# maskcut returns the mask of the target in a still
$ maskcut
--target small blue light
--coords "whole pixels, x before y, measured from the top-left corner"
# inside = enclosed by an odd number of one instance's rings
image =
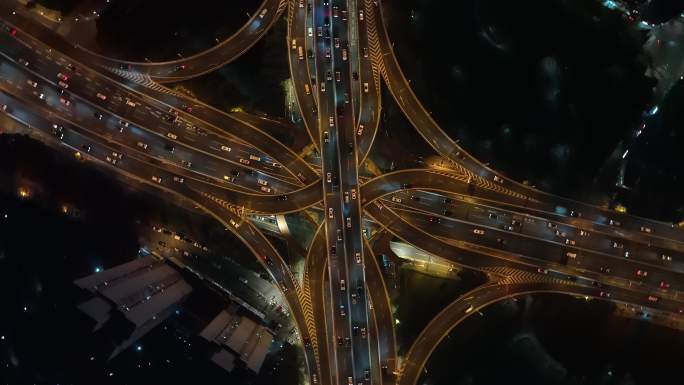
[[[95,273],[98,273],[102,271],[101,267],[96,267],[95,269]]]
[[[135,349],[139,352],[142,351],[142,347],[141,345],[137,345]]]
[[[180,310],[178,309],[176,309],[175,312],[176,315],[179,315],[180,314]]]
[[[654,106],[650,111],[649,114],[651,115],[655,115],[658,111],[658,106]]]

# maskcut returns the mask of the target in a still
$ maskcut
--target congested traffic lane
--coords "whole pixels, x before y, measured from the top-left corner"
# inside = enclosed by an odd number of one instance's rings
[[[12,76],[25,77],[28,85],[37,83],[51,85],[60,97],[75,105],[77,100],[89,105],[95,113],[102,114],[102,119],[108,122],[111,111],[112,116],[110,124],[117,127],[123,135],[130,133],[127,126],[132,123],[144,128],[148,132],[163,136],[170,146],[176,143],[195,152],[201,152],[218,160],[231,163],[232,169],[242,168],[256,172],[272,174],[276,178],[280,179],[285,191],[295,185],[295,179],[278,164],[275,168],[272,161],[269,166],[265,161],[253,161],[265,156],[243,142],[226,135],[218,135],[212,131],[193,125],[170,112],[157,109],[116,88],[99,81],[94,73],[81,69],[77,72],[72,70],[69,64],[63,58],[53,57],[49,52],[36,50],[20,50],[14,51],[10,47],[18,48],[16,44],[3,46],[3,54],[7,60],[15,60],[19,69],[26,72],[25,76],[13,71]],[[254,165],[244,164],[249,162]]]
[[[443,218],[454,218],[548,240],[565,247],[565,256],[569,253],[577,254],[570,258],[571,262],[581,264],[582,249],[596,250],[619,258],[632,259],[659,266],[675,271],[684,272],[684,254],[679,251],[660,246],[660,239],[652,239],[646,242],[619,235],[604,232],[599,229],[595,231],[548,219],[548,215],[543,217],[537,212],[530,213],[523,210],[505,209],[496,206],[496,202],[487,202],[472,195],[466,196],[450,194],[449,197],[434,193],[411,190],[397,192],[384,197],[386,201],[427,212],[436,220]],[[672,245],[672,242],[665,242],[664,246]]]
[[[201,102],[173,92],[167,89],[151,88],[111,73],[99,73],[65,55],[63,52],[58,52],[55,47],[49,46],[18,29],[16,34],[7,40],[8,44],[1,47],[22,45],[34,48],[36,51],[47,52],[63,63],[68,63],[74,65],[77,72],[88,72],[90,78],[101,82],[130,98],[140,105],[145,104],[160,111],[165,112],[171,109],[179,120],[208,132],[213,132],[221,137],[229,136],[234,140],[248,143],[258,151],[254,154],[262,159],[264,169],[268,170],[276,162],[281,165],[280,172],[285,172],[298,183],[310,183],[318,178],[317,173],[302,159],[286,146],[254,125],[243,121],[232,114],[227,114]],[[73,52],[73,47],[60,40],[58,48],[69,52]],[[191,112],[187,112],[189,107],[193,108]],[[48,30],[46,34],[53,33]]]
[[[346,258],[347,252],[346,242],[343,242],[345,229],[340,183],[341,173],[339,137],[338,126],[335,119],[336,113],[335,87],[331,83],[335,64],[332,40],[333,31],[332,8],[329,0],[319,0],[313,2],[314,51],[317,85],[316,89],[318,105],[319,146],[321,154],[322,169],[323,197],[326,218],[325,223],[326,244],[328,252],[328,268],[330,301],[332,320],[333,341],[330,342],[333,347],[333,360],[335,377],[334,381],[339,384],[347,384],[349,379],[355,379],[353,353],[351,343],[352,329],[348,314],[350,311],[348,290],[354,290],[348,276]]]
[[[608,278],[622,279],[626,285],[640,286],[659,295],[673,296],[679,294],[675,291],[684,289],[682,282],[683,274],[649,263],[613,255],[597,250],[577,247],[569,248],[562,242],[492,227],[486,220],[486,212],[481,210],[485,215],[470,215],[468,220],[438,217],[418,211],[393,208],[394,213],[411,225],[434,237],[455,240],[487,247],[520,256],[521,260],[538,265],[542,269],[560,269],[564,271],[579,271],[585,275],[589,272]],[[525,222],[528,227],[546,227],[544,222]],[[475,214],[479,210],[470,210]]]
[[[169,162],[176,163],[181,167],[192,169],[205,175],[211,176],[227,186],[237,185],[238,179],[243,185],[237,188],[248,187],[247,183],[252,183],[251,189],[263,192],[264,183],[278,189],[287,191],[297,187],[287,182],[251,169],[227,166],[225,160],[214,154],[198,150],[193,146],[162,135],[159,127],[156,132],[137,124],[139,120],[131,115],[124,116],[111,116],[108,111],[97,105],[76,97],[68,91],[56,87],[45,79],[25,72],[25,68],[18,67],[13,63],[0,60],[0,75],[3,81],[3,90],[48,108],[50,112],[87,126],[106,140],[113,140],[124,143],[132,149],[145,151]],[[180,138],[180,131],[175,131],[176,139]],[[240,145],[236,149],[236,153],[242,150]],[[240,177],[240,170],[244,175]],[[115,104],[116,100],[109,102]]]
[[[135,145],[135,139],[127,136],[117,137],[111,135],[107,136],[107,129],[100,126],[100,121],[85,113],[86,120],[76,121],[51,111],[49,106],[34,104],[35,95],[10,95],[3,91],[6,84],[0,81],[0,100],[8,107],[6,112],[35,128],[59,136],[74,130],[89,141],[74,146],[84,152],[99,150],[101,148],[110,148],[118,154],[118,161],[112,164],[124,169],[131,168],[130,172],[140,172],[145,169],[147,178],[157,177],[160,184],[172,183],[175,177],[182,177],[186,184],[191,184],[234,207],[265,213],[295,212],[312,205],[320,200],[320,184],[313,183],[299,190],[292,195],[292,199],[283,200],[281,196],[267,195],[251,191],[248,187],[256,185],[246,177],[238,179],[228,190],[227,182],[201,172],[202,167],[196,167],[191,170],[175,161],[169,161],[164,155],[166,150],[161,147],[150,147],[143,149]],[[232,202],[240,202],[239,206]],[[104,156],[101,161],[107,161]]]

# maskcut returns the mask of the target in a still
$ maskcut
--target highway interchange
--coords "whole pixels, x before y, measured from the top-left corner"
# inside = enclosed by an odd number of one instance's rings
[[[161,63],[132,63],[103,57],[71,44],[28,18],[12,12],[12,6],[0,5],[0,103],[10,118],[49,135],[71,153],[113,171],[188,200],[219,221],[251,250],[285,296],[302,340],[310,382],[325,384],[415,383],[427,358],[444,336],[474,310],[517,294],[550,292],[601,298],[646,306],[677,315],[682,312],[684,245],[681,230],[671,224],[635,217],[549,194],[511,180],[480,163],[446,135],[414,94],[395,57],[382,18],[380,1],[296,0],[267,0],[237,33],[208,50],[184,59]],[[288,61],[303,124],[320,156],[320,164],[306,160],[261,128],[259,124],[276,124],[248,114],[228,114],[157,84],[199,76],[236,59],[263,36],[283,13],[288,18]],[[379,245],[365,225],[368,220],[380,225],[381,231],[456,265],[483,271],[493,280],[456,300],[429,324],[401,363],[397,353],[390,299],[374,250]],[[380,86],[381,78],[412,125],[447,163],[445,167],[399,170],[373,178],[358,174],[375,141],[381,113]],[[294,276],[284,258],[245,215],[294,213],[306,209],[318,210],[324,217],[308,250],[303,283]]]

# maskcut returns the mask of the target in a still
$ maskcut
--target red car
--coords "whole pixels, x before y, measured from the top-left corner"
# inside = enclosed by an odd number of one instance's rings
[[[669,283],[665,281],[661,281],[660,284],[660,288],[666,289],[670,287],[670,284]]]
[[[642,277],[646,277],[648,276],[648,272],[644,270],[639,269],[636,271],[636,275]]]

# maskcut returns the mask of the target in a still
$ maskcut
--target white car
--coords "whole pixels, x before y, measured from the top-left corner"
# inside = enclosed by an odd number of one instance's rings
[[[38,86],[37,82],[31,80],[27,80],[27,84],[32,87],[34,88]]]
[[[330,182],[331,184],[332,176],[331,172],[327,172],[326,175],[326,180],[329,184]]]
[[[60,81],[58,81],[58,86],[64,89],[67,89],[69,86],[66,82]]]
[[[346,219],[346,226],[347,228],[351,228],[351,219],[352,218],[348,217]]]
[[[313,29],[314,28],[310,27],[308,29],[308,36],[311,37],[313,36]]]
[[[162,182],[162,178],[161,177],[153,176],[152,176],[151,180],[159,184],[163,183]]]
[[[397,203],[401,203],[402,201],[402,199],[398,197],[394,196],[390,199],[394,202]]]
[[[260,12],[259,17],[263,19],[266,14],[268,10],[269,9],[264,8],[266,9],[264,9]]]
[[[241,159],[240,157],[239,162],[243,164],[248,165],[250,164],[250,161],[246,159],[242,158]]]
[[[96,97],[102,100],[103,101],[105,101],[107,98],[107,96],[101,93],[97,93],[96,96]]]
[[[184,179],[183,177],[175,176],[173,177],[173,181],[180,184],[184,183]]]
[[[268,193],[271,193],[272,189],[268,187],[262,186],[260,187],[261,191]]]
[[[485,231],[481,229],[474,229],[473,232],[474,234],[479,235],[484,235],[485,233]]]
[[[328,208],[328,216],[331,220],[334,216],[334,209],[332,208]]]
[[[230,152],[231,150],[231,148],[227,146],[223,145],[221,147],[222,152],[223,151]]]
[[[176,137],[178,136],[170,132],[168,134],[167,132],[167,137],[168,137],[174,140],[177,140],[178,137]]]
[[[356,252],[355,255],[355,257],[356,263],[360,264],[361,262],[361,256],[360,252]]]
[[[366,82],[364,82],[363,85],[363,89],[364,93],[368,93],[369,91],[369,84]]]
[[[334,126],[334,118],[335,117],[331,116],[329,118],[329,126],[332,127]]]
[[[357,131],[357,135],[360,136],[361,136],[364,130],[364,126],[363,124],[359,124],[358,130]]]
[[[495,175],[494,174],[493,180],[498,183],[502,184],[504,182],[503,179]]]
[[[149,146],[145,143],[141,142],[137,142],[137,146],[143,148],[143,149],[147,149],[148,147]]]
[[[351,197],[354,201],[357,197],[357,192],[355,188],[354,187],[351,191]]]

